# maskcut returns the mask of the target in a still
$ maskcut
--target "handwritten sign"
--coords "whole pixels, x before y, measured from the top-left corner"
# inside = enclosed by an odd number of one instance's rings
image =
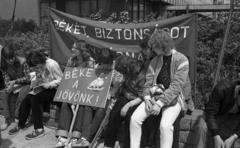
[[[101,69],[79,68],[74,68],[66,67],[62,80],[54,98],[54,101],[65,102],[73,104],[77,104],[91,106],[103,108],[105,107],[110,86],[112,78],[112,70],[110,69]]]

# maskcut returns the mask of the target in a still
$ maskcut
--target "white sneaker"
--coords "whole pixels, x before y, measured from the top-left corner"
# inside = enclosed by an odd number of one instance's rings
[[[67,148],[71,148],[77,143],[78,139],[74,138],[72,138],[68,144]]]
[[[67,138],[62,138],[64,137],[59,136],[56,141],[56,145],[55,143],[54,148],[63,148],[65,145],[67,141]]]

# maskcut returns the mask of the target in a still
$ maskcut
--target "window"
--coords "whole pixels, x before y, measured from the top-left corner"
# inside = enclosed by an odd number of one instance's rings
[[[91,0],[91,13],[95,14],[96,13],[98,12],[97,0]]]
[[[102,17],[105,18],[103,17],[107,17],[111,14],[109,14],[110,4],[110,0],[98,0],[98,10],[102,9]]]
[[[56,9],[56,2],[41,2],[40,5],[40,26],[44,26],[45,21],[48,20],[48,15],[47,10],[48,12],[48,7],[50,7]]]
[[[90,4],[89,0],[81,0],[81,16],[84,17],[89,17],[90,15]]]
[[[133,4],[133,20],[138,20],[138,3],[134,1]]]
[[[66,13],[72,14],[73,15],[80,16],[80,11],[79,13],[80,8],[79,5],[79,1],[66,1],[65,3]]]
[[[144,12],[145,14],[144,9],[144,0],[140,0],[139,9],[139,19],[144,19]]]

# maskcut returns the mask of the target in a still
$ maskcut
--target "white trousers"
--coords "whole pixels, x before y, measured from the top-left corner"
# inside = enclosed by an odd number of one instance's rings
[[[163,148],[170,148],[172,147],[173,139],[173,124],[178,116],[181,110],[181,107],[179,103],[178,102],[175,106],[165,107],[162,108],[162,116],[160,124],[160,147]],[[150,116],[150,112],[147,111],[145,107],[145,102],[142,102],[139,106],[134,112],[131,118],[130,127],[130,134],[131,148],[140,148],[140,143],[142,131],[142,124],[145,119]]]

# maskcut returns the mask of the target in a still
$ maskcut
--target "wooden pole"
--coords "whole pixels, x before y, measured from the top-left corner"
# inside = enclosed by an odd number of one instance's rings
[[[12,16],[11,20],[11,24],[10,28],[6,34],[6,39],[11,31],[12,31],[14,22],[15,15],[16,5],[16,0],[14,2],[14,7]]]
[[[232,15],[234,7],[234,0],[231,0],[231,3],[229,13],[228,20],[224,36],[224,39],[222,44],[221,51],[219,57],[217,68],[217,72],[216,70],[213,86],[212,89],[213,91],[213,89],[217,83],[218,82],[218,78],[222,62],[222,61],[224,54],[225,47],[227,40],[227,39],[229,32]]]
[[[69,131],[69,134],[72,133],[73,128],[76,118],[77,113],[79,108],[79,105],[71,105],[71,108],[73,112],[73,117]],[[69,147],[68,146],[69,141],[70,143],[71,137],[72,136],[68,137],[68,139],[66,143],[65,148]]]

